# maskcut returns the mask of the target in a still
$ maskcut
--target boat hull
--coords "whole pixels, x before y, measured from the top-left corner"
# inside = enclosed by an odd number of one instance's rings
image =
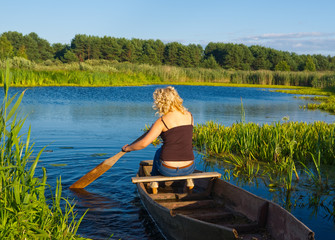
[[[296,240],[300,239],[313,240],[315,235],[311,230],[286,210],[273,202],[266,200],[238,187],[220,179],[198,179],[193,182],[197,188],[195,193],[185,193],[185,187],[183,192],[170,187],[166,192],[166,183],[159,189],[158,194],[151,194],[147,183],[137,183],[137,187],[139,195],[144,207],[155,222],[166,239],[173,240],[200,240],[204,239],[219,240],[241,239],[245,240],[252,239],[265,240],[269,239],[282,240]],[[145,176],[149,169],[142,169],[149,166],[140,166],[138,177]],[[171,181],[167,185],[171,186],[175,183]],[[178,180],[177,185],[183,184]]]

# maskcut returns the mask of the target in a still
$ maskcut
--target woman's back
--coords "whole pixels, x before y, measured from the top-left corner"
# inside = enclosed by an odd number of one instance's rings
[[[162,161],[192,161],[194,158],[192,144],[192,136],[193,132],[192,115],[188,112],[182,113],[178,111],[173,111],[163,116],[161,119],[165,127],[160,135],[163,141],[163,144],[160,157]]]
[[[175,127],[187,125],[193,125],[193,121],[192,116],[190,112],[187,112],[184,114],[178,111],[172,111],[174,112],[170,112],[163,116],[162,118],[165,124],[165,129],[162,131],[164,132]]]

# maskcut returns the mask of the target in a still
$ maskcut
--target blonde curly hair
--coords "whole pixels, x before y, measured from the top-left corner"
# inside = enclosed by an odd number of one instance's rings
[[[162,116],[174,110],[177,110],[184,114],[188,111],[187,110],[183,105],[182,106],[183,100],[179,95],[177,91],[174,87],[170,86],[169,86],[165,88],[156,89],[153,94],[154,103],[153,108],[154,109],[158,111],[156,113]]]

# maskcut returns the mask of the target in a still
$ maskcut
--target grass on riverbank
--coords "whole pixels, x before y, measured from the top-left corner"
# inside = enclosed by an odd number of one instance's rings
[[[194,85],[229,84],[246,84],[268,86],[299,86],[323,88],[324,87],[335,86],[335,76],[334,72],[291,72],[269,71],[238,71],[221,69],[187,68],[157,65],[156,66],[145,64],[119,63],[114,61],[98,60],[89,60],[80,63],[62,64],[37,64],[21,58],[10,59],[12,67],[13,86],[131,86],[159,84],[190,84]],[[5,63],[0,61],[0,71],[5,68]],[[0,78],[0,83],[4,82]]]
[[[8,97],[9,74],[8,68],[5,75],[4,94],[4,99],[2,103],[0,111],[1,115],[0,124],[1,131],[0,142],[0,239],[84,239],[75,234],[83,217],[76,221],[77,214],[74,210],[74,205],[61,196],[62,189],[60,178],[57,182],[57,186],[54,194],[48,199],[44,192],[50,188],[46,181],[46,171],[43,167],[43,174],[42,178],[35,177],[35,170],[43,149],[35,156],[33,156],[33,145],[30,144],[30,128],[27,134],[20,135],[21,130],[25,120],[17,120],[17,111],[24,94],[24,92],[19,96]]]

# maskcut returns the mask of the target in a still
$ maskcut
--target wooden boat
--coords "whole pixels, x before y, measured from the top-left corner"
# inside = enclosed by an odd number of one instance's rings
[[[150,176],[152,165],[152,161],[141,161],[137,176],[132,178],[132,182],[137,184],[139,195],[143,204],[150,216],[151,216],[166,239],[200,240],[207,239],[213,240],[220,239],[233,239],[254,240],[258,239],[293,240],[303,239],[310,240],[314,240],[314,233],[306,226],[290,213],[277,204],[259,197],[251,193],[220,179],[220,174],[215,172],[211,173],[198,171],[190,175],[177,177],[154,176]],[[184,186],[187,181],[188,188]]]

